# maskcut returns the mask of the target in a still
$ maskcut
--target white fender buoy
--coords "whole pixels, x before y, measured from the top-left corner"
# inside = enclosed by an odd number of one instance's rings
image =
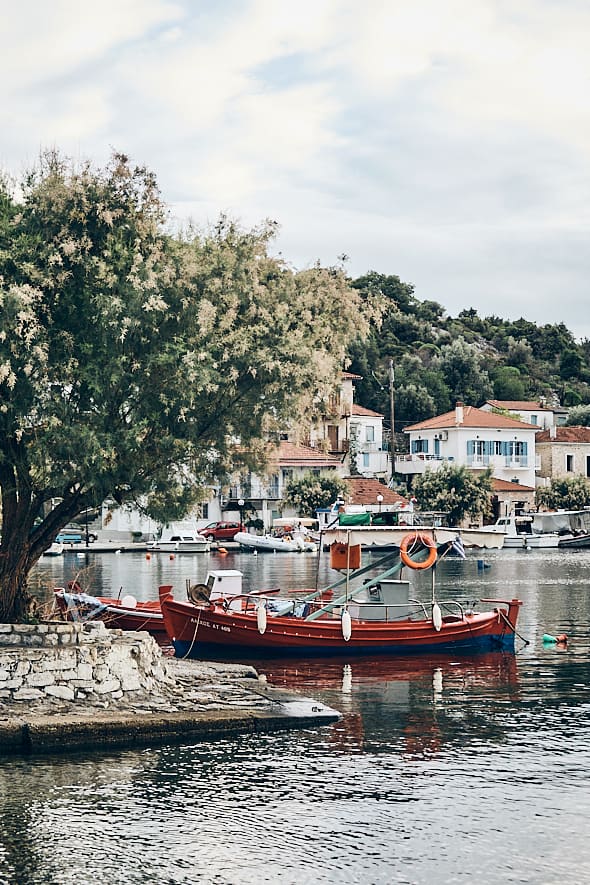
[[[442,615],[441,610],[438,603],[434,603],[432,609],[432,620],[434,628],[438,633],[441,629],[442,625]]]
[[[137,601],[135,597],[131,595],[125,595],[121,600],[121,605],[126,608],[133,609],[137,608]]]
[[[352,631],[351,617],[349,611],[345,610],[342,614],[341,622],[342,634],[345,641],[347,642],[350,640]]]
[[[258,630],[261,635],[265,633],[267,625],[267,613],[265,605],[263,602],[260,602],[257,607],[257,622]]]

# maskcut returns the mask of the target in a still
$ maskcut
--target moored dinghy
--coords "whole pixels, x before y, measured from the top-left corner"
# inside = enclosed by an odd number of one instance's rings
[[[93,620],[102,620],[108,627],[136,631],[146,630],[158,638],[163,638],[167,635],[159,600],[139,601],[132,595],[128,594],[114,598],[93,595],[83,590],[77,581],[70,581],[66,588],[54,588],[54,598],[58,609],[64,620],[83,622]],[[209,570],[205,584],[187,582],[187,596],[196,602],[214,600],[221,601],[241,595],[243,574],[237,570],[224,570]],[[160,593],[172,590],[170,586],[159,587]],[[268,590],[267,595],[274,591]]]
[[[261,592],[255,601],[245,594],[221,601],[211,599],[197,603],[176,600],[168,589],[162,588],[160,599],[166,628],[178,656],[197,657],[212,651],[247,651],[283,654],[419,653],[437,651],[485,651],[497,649],[514,650],[514,639],[520,600],[484,600],[493,606],[486,611],[476,612],[473,606],[456,601],[436,601],[433,594],[429,603],[410,599],[410,582],[391,577],[405,565],[411,568],[431,567],[436,558],[436,545],[429,536],[411,532],[404,540],[400,557],[392,553],[380,562],[391,566],[377,576],[361,582],[374,565],[362,567],[353,572],[346,568],[346,575],[325,590],[343,587],[344,593],[327,603],[320,590],[296,599],[270,598]],[[425,549],[428,555],[426,561],[420,558]],[[354,557],[347,556],[349,566]]]
[[[102,620],[108,627],[129,630],[145,630],[156,636],[166,637],[166,631],[160,606],[159,600],[139,601],[131,594],[127,594],[121,598],[94,596],[83,591],[77,582],[68,582],[68,588],[54,588],[54,596],[57,607],[64,620],[79,621]]]
[[[293,534],[279,537],[271,534],[262,535],[254,535],[247,532],[238,532],[234,537],[234,541],[239,543],[242,548],[249,550],[261,552],[283,552],[288,553],[313,552],[317,552],[317,544],[313,541],[307,538],[303,532],[294,532]]]

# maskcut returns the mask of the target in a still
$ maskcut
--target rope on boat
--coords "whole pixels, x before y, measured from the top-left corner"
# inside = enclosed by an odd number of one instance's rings
[[[195,643],[198,629],[200,623],[201,609],[199,609],[193,637],[188,649],[185,655],[184,655],[179,659],[184,659],[188,658],[190,654]]]
[[[503,610],[498,609],[498,613],[500,618],[507,624],[512,632],[527,645],[531,642],[528,640],[517,631],[514,626],[510,621]]]

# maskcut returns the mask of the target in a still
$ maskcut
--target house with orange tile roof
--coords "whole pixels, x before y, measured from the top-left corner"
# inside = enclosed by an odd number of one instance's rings
[[[564,407],[551,407],[544,401],[503,401],[490,399],[480,408],[485,411],[509,413],[523,422],[533,424],[543,431],[553,426],[563,424],[567,418],[568,410]]]
[[[553,426],[548,430],[538,433],[536,439],[536,447],[540,461],[539,477],[542,484],[547,485],[553,479],[577,475],[590,479],[590,428],[582,426]]]
[[[373,479],[378,486],[378,479],[386,480],[390,474],[388,453],[383,444],[383,415],[354,403],[354,384],[361,376],[348,372],[342,372],[340,387],[330,399],[326,416],[305,429],[297,428],[286,432],[271,457],[265,475],[249,474],[235,479],[222,503],[225,510],[231,509],[236,501],[242,500],[250,511],[255,511],[268,528],[280,513],[285,487],[291,479],[298,479],[307,473],[332,474],[341,477],[352,474]]]
[[[502,414],[457,403],[456,408],[449,412],[407,427],[404,432],[408,435],[410,452],[396,457],[395,472],[410,478],[427,470],[436,470],[446,463],[465,466],[476,472],[491,467],[493,477],[498,480],[520,486],[520,495],[527,489],[534,494],[536,458],[535,438],[538,431],[536,426]]]
[[[345,477],[348,488],[348,495],[345,501],[346,506],[360,507],[373,512],[396,510],[409,506],[409,500],[373,478],[357,477]]]
[[[257,516],[262,520],[266,529],[270,529],[274,519],[282,515],[294,515],[287,512],[283,514],[282,501],[286,487],[291,479],[299,479],[309,473],[343,478],[348,471],[342,456],[331,454],[318,447],[313,447],[292,442],[288,440],[281,440],[271,452],[266,472],[262,474],[251,473],[243,476],[230,485],[227,496],[223,500],[224,511],[236,511],[240,500],[250,513],[256,512]]]
[[[523,511],[533,510],[535,504],[535,489],[513,481],[507,481],[502,479],[492,478],[492,494],[491,507],[495,519]]]
[[[354,401],[354,382],[362,377],[348,372],[343,372],[340,389],[331,399],[329,414],[309,429],[309,442],[311,446],[317,446],[336,455],[342,455],[348,464],[350,472],[364,476],[387,480],[391,472],[387,448],[384,444],[383,433],[384,415],[364,407]]]

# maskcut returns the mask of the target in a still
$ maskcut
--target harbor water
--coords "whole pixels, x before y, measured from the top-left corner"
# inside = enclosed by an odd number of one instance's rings
[[[522,598],[516,654],[324,660],[253,660],[270,681],[319,699],[342,712],[339,722],[317,728],[112,752],[0,760],[0,884],[37,885],[226,883],[430,883],[520,883],[581,885],[590,881],[590,551],[468,551],[467,560],[447,559],[437,567],[436,591],[439,599]],[[158,584],[172,584],[183,597],[186,579],[203,581],[209,568],[239,568],[244,574],[245,589],[313,587],[333,579],[324,555],[319,562],[312,554],[254,555],[237,553],[188,555],[94,554],[44,558],[35,573],[40,593],[75,578],[95,592],[110,595],[133,593],[139,599],[156,598]],[[430,598],[430,579],[425,573],[412,573],[416,594]],[[567,645],[543,642],[544,634],[568,634]]]

